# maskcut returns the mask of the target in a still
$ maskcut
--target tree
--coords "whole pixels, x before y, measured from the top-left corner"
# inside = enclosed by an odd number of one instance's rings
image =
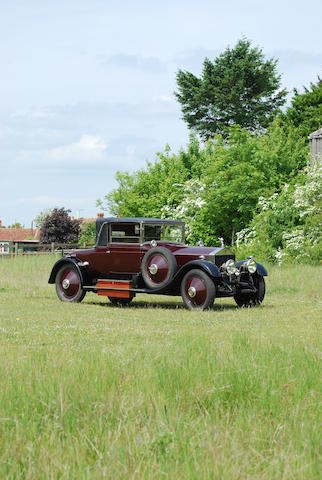
[[[54,208],[50,214],[46,216],[43,222],[40,232],[40,243],[50,243],[54,242],[65,243],[77,243],[80,230],[79,221],[71,218],[70,215],[70,211],[63,208]]]
[[[36,228],[41,228],[46,217],[51,214],[52,210],[53,209],[44,209],[46,210],[42,210],[35,218],[34,220]]]
[[[104,210],[108,210],[113,214],[120,216],[151,216],[157,217],[161,215],[161,210],[164,205],[175,206],[182,200],[183,194],[182,185],[193,176],[198,177],[202,171],[206,168],[206,154],[200,150],[198,140],[191,134],[189,145],[187,151],[182,150],[177,154],[172,154],[169,147],[165,148],[164,152],[158,153],[155,163],[149,162],[145,169],[141,169],[131,174],[127,172],[117,172],[116,177],[119,185],[102,200],[98,200],[97,205]]]
[[[230,242],[235,233],[248,225],[256,211],[259,196],[268,196],[281,190],[283,184],[290,181],[308,164],[308,150],[304,139],[298,135],[295,128],[284,129],[277,118],[272,124],[265,135],[255,136],[237,126],[231,127],[228,139],[229,144],[217,137],[214,148],[213,160],[206,174],[205,181],[205,203],[200,212],[200,228],[205,243],[212,244],[219,236],[224,238],[226,242]]]
[[[8,225],[8,228],[24,228],[24,225],[19,222],[16,222],[10,225]]]
[[[86,223],[82,223],[80,229],[81,227],[81,231],[78,242],[79,246],[83,248],[84,244],[88,246],[92,246],[95,244],[96,238],[96,222],[94,221],[92,222]]]
[[[246,227],[252,219],[260,196],[268,196],[281,189],[283,184],[291,181],[308,162],[309,152],[304,138],[300,136],[294,127],[284,125],[280,118],[276,118],[265,134],[260,136],[254,135],[238,126],[232,126],[229,130],[228,142],[218,135],[214,140],[210,139],[201,146],[193,135],[187,149],[171,155],[169,149],[159,155],[157,161],[134,173],[119,173],[117,177],[119,187],[106,197],[109,211],[120,216],[148,216],[184,219],[187,223],[188,240],[192,242],[202,240],[209,245],[217,243],[219,237],[224,237],[226,242],[230,242],[234,233]]]
[[[310,133],[321,128],[322,122],[322,80],[318,77],[317,84],[311,83],[309,88],[304,87],[304,93],[299,93],[298,90],[294,89],[294,95],[291,101],[291,106],[286,111],[285,115],[283,115],[284,120],[289,124],[298,127],[300,134],[307,138]]]
[[[286,93],[285,89],[280,90],[280,76],[277,72],[277,61],[273,59],[266,60],[261,49],[251,47],[251,42],[246,39],[240,39],[234,48],[228,48],[213,61],[206,58],[203,65],[203,71],[200,78],[187,71],[179,70],[176,77],[178,90],[175,94],[181,106],[184,121],[205,140],[217,134],[227,137],[230,126],[236,124],[253,132],[259,129],[266,128],[285,101]]]

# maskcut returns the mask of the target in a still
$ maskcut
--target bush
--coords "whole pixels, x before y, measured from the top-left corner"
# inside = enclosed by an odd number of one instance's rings
[[[280,193],[275,193],[267,199],[261,197],[258,203],[258,211],[249,227],[237,233],[237,247],[238,255],[243,257],[251,254],[280,264],[294,261],[299,262],[318,263],[322,256],[322,240],[321,236],[322,214],[322,195],[321,191],[322,177],[322,164],[318,162],[315,166],[306,168],[291,185],[286,184]]]
[[[91,246],[95,245],[96,239],[96,222],[94,221],[92,222],[86,223],[82,223],[80,229],[81,227],[81,231],[78,242],[79,246],[83,248],[84,244],[87,246]]]

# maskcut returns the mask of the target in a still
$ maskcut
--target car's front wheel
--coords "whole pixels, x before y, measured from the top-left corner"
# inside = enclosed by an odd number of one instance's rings
[[[68,264],[61,267],[56,276],[55,285],[56,283],[56,292],[58,297],[61,301],[72,302],[81,302],[85,296],[86,292],[83,290],[82,285],[81,279],[79,273],[77,269],[74,265]]]
[[[216,289],[215,285],[211,278],[203,271],[198,269],[192,269],[184,277],[181,284],[181,293],[183,301],[186,307],[191,310],[204,310],[212,307],[215,299]]]
[[[248,307],[248,308],[259,305],[263,302],[265,295],[265,282],[264,277],[260,275],[256,275],[254,279],[254,283],[257,290],[256,293],[249,293],[245,294],[237,293],[234,297],[235,301],[239,307]]]

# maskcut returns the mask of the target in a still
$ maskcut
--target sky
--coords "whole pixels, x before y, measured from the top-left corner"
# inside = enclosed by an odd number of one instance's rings
[[[173,152],[187,145],[188,131],[181,117],[181,112],[173,93],[176,88],[175,75],[179,68],[200,74],[205,57],[213,59],[229,45],[233,46],[243,35],[262,48],[266,56],[278,58],[278,69],[282,76],[282,86],[291,91],[295,88],[301,89],[322,74],[321,0],[269,0],[231,0],[227,2],[215,0],[27,0],[0,0],[0,218],[5,226],[17,221],[28,227],[40,211],[55,207],[69,208],[74,216],[91,217],[97,215],[96,199],[102,198],[116,186],[115,174],[117,170],[134,171],[155,159],[155,154],[169,144]]]

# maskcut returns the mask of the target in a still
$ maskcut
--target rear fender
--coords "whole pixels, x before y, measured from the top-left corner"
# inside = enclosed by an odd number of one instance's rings
[[[81,286],[83,286],[84,282],[84,277],[85,275],[84,268],[81,269],[76,258],[66,258],[66,257],[57,261],[52,268],[48,282],[50,284],[54,284],[55,282],[56,276],[61,267],[67,264],[73,264],[76,268],[80,276],[81,282]]]
[[[261,264],[257,262],[256,261],[257,269],[257,273],[262,276],[268,276],[268,273],[265,267]],[[248,261],[246,260],[242,260],[236,263],[236,267],[238,268],[242,265]]]

